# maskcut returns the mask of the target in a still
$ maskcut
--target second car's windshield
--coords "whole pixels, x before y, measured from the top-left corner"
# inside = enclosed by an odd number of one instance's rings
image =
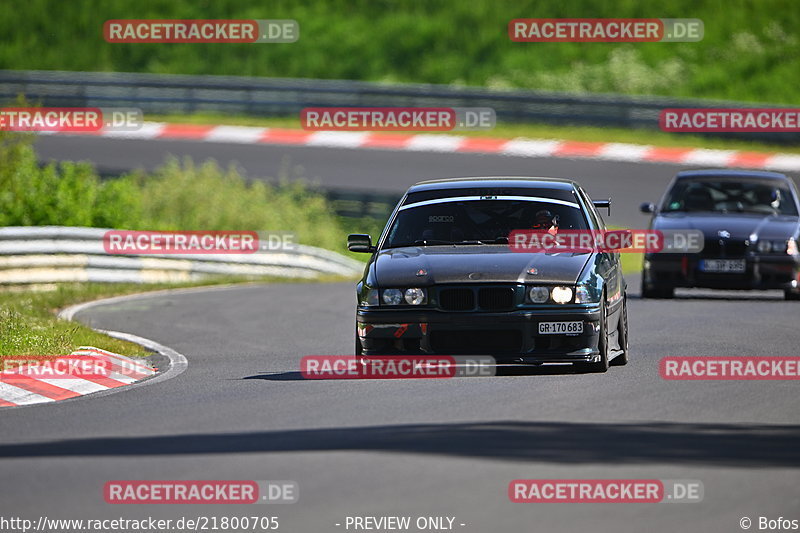
[[[456,201],[442,200],[435,203],[405,208],[399,212],[389,231],[384,248],[419,245],[474,244],[506,244],[511,230],[537,229],[549,231],[588,229],[587,223],[577,204],[562,202],[515,200],[478,200]]]
[[[685,180],[677,182],[668,195],[662,208],[663,212],[695,211],[716,212],[742,212],[766,214],[797,215],[797,211],[791,191],[785,185],[772,181],[756,182],[719,179],[721,180]]]

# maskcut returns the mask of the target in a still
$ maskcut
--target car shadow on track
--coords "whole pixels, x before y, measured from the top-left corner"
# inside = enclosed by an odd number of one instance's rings
[[[543,365],[539,366],[529,365],[504,365],[502,364],[496,367],[494,376],[475,376],[469,377],[497,377],[510,376],[563,375],[579,374],[583,372],[577,370],[570,365]],[[285,381],[319,381],[322,379],[306,379],[300,371],[286,371],[282,372],[267,372],[245,377],[241,379],[248,380]],[[326,378],[327,381],[336,381],[336,378]]]
[[[800,426],[743,424],[673,423],[668,422],[624,424],[505,421],[415,424],[223,433],[201,433],[110,438],[102,437],[67,439],[48,442],[26,442],[0,445],[0,457],[71,457],[130,456],[304,452],[377,452],[419,454],[527,462],[567,464],[587,464],[594,463],[632,465],[658,463],[706,466],[730,466],[751,468],[800,466]]]

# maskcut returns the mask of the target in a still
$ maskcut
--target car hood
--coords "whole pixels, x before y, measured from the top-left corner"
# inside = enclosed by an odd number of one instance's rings
[[[507,245],[460,245],[456,246],[408,247],[383,250],[378,253],[374,265],[375,278],[379,286],[423,286],[441,283],[534,282],[570,284],[575,283],[586,263],[594,255],[590,253],[571,254],[525,253],[512,252]],[[531,267],[536,269],[536,275],[526,273]],[[418,276],[419,270],[424,270],[425,274]]]
[[[748,240],[754,235],[759,239],[787,239],[796,233],[798,225],[798,217],[733,213],[720,214],[704,213],[670,213],[658,215],[653,224],[653,229],[661,230],[693,229],[702,231],[706,239],[717,240],[720,236],[717,232],[724,231],[730,232],[730,239],[739,240]]]

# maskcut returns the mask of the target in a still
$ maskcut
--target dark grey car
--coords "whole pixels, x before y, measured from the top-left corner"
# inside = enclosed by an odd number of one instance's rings
[[[642,279],[642,296],[648,298],[671,298],[676,287],[693,287],[717,289],[782,289],[787,299],[800,300],[800,258],[797,243],[800,238],[800,204],[794,182],[785,175],[772,172],[724,170],[683,171],[675,177],[658,206],[649,203],[641,204],[642,213],[652,213],[650,228],[656,230],[693,229],[703,231],[704,247],[701,253],[645,254]]]

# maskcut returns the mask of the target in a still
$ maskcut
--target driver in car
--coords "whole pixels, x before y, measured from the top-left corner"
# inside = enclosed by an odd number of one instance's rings
[[[558,215],[553,215],[553,213],[546,209],[544,209],[539,211],[535,214],[534,221],[532,228],[538,231],[545,231],[552,235],[556,235],[558,231],[558,225],[559,219]]]

